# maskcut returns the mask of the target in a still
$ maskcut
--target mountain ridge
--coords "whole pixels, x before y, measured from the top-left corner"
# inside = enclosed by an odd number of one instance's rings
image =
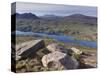
[[[16,18],[25,19],[39,19],[39,17],[34,14],[30,13],[24,13],[22,14],[16,13],[10,16],[14,17],[15,15]]]

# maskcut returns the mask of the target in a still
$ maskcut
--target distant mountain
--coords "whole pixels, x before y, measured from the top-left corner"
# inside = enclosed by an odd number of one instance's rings
[[[42,17],[58,17],[55,15],[45,15]]]
[[[20,14],[16,13],[16,17],[18,18],[15,23],[16,23],[17,27],[16,29],[20,31],[29,32],[31,31],[32,32],[48,33],[53,34],[51,33],[55,34],[59,33],[62,34],[62,33],[70,35],[71,34],[76,34],[74,35],[78,34],[77,35],[82,33],[86,33],[90,34],[90,32],[93,33],[97,32],[96,31],[97,23],[97,19],[96,17],[88,16],[80,14],[75,14],[68,16],[59,16],[51,15],[37,16],[33,14],[29,13]],[[32,20],[32,19],[36,19],[37,20]],[[15,25],[13,22],[12,25]],[[18,19],[21,18],[23,19]]]
[[[38,18],[35,14],[29,13],[25,13],[21,14],[18,13],[14,14],[13,13],[12,17],[15,16],[17,17],[15,18],[26,19],[39,19],[39,16]]]
[[[42,16],[38,16],[42,19],[51,20],[56,20],[61,19],[61,16],[51,15],[46,15]]]
[[[66,16],[62,19],[65,21],[78,22],[85,23],[94,24],[94,26],[97,22],[97,17],[89,16],[84,15],[80,14],[72,14],[74,15]]]
[[[88,19],[95,18],[97,17],[88,16],[81,14],[73,14],[69,16],[65,16],[71,18],[77,18]]]
[[[48,15],[40,16],[40,18],[46,20],[51,20],[53,21],[64,22],[62,23],[67,22],[78,23],[82,23],[92,25],[96,25],[97,21],[97,18],[92,16],[88,16],[81,14],[71,14],[73,15],[65,16],[60,16],[52,15]]]

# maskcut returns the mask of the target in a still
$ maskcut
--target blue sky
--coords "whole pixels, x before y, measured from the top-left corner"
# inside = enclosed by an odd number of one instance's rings
[[[66,5],[62,5],[48,4],[33,3],[18,2],[16,4],[16,12],[21,13],[33,13],[37,15],[37,16],[48,15],[54,15],[63,16],[67,16],[73,14],[81,14],[91,16],[97,16],[97,7],[83,6],[78,6]]]

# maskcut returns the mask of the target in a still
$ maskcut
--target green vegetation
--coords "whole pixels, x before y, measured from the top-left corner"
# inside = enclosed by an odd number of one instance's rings
[[[31,36],[17,36],[16,38],[16,42],[17,44],[28,41],[35,40],[36,40],[36,38]]]
[[[51,19],[45,18],[43,17],[39,19],[33,19],[21,18],[17,18],[16,21],[17,30],[24,31],[29,31],[43,33],[54,34],[69,35],[74,36],[76,40],[89,40],[96,41],[97,37],[97,18],[95,17],[91,17],[83,15],[76,15],[78,14],[67,17],[61,17],[54,19],[56,17],[54,17]],[[77,18],[72,18],[75,17]]]

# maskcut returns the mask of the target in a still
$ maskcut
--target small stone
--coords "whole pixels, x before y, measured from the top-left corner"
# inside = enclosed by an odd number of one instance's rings
[[[73,48],[72,46],[71,51],[77,55],[83,54],[82,53],[82,51],[74,47]]]
[[[55,43],[53,43],[51,44],[46,47],[50,52],[59,51],[60,50],[59,46]]]

